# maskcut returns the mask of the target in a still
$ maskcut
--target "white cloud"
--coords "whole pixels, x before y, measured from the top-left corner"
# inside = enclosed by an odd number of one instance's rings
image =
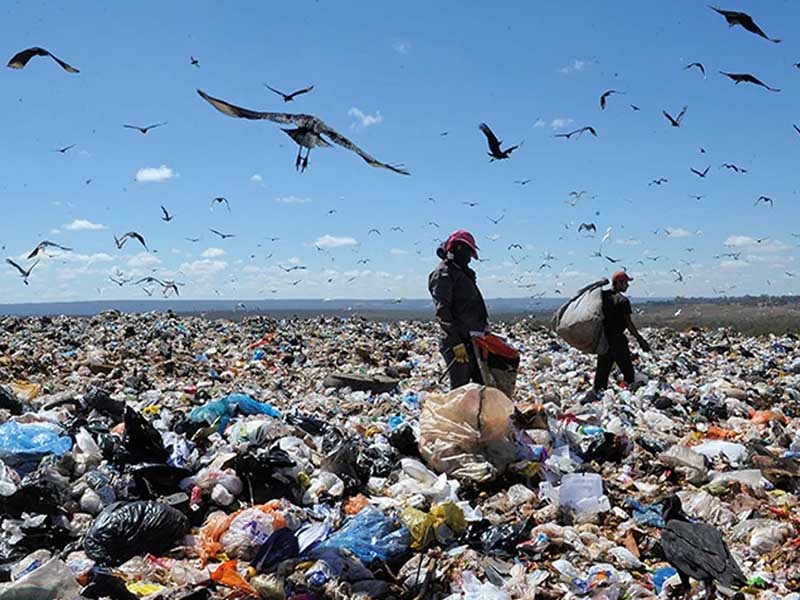
[[[138,170],[134,179],[138,182],[162,182],[177,177],[173,170],[165,165],[161,165],[160,167],[146,167]]]
[[[250,177],[250,181],[258,183],[263,181],[263,177],[259,174],[254,174]]]
[[[503,237],[499,234],[492,234],[487,236],[487,239],[491,241],[497,241]]]
[[[207,258],[217,258],[225,255],[225,251],[223,249],[214,247],[210,247],[205,250],[201,255],[202,257]]]
[[[52,235],[57,235],[61,233],[61,230],[57,228],[53,228],[48,232]]]
[[[353,107],[348,110],[348,115],[357,119],[360,122],[352,126],[359,125],[364,128],[383,122],[383,117],[378,110],[374,115],[366,114],[357,107]]]
[[[390,254],[396,256],[400,256],[408,254],[408,251],[400,249],[394,248],[390,249]]]
[[[302,264],[302,262],[300,258],[296,256],[292,256],[294,257],[289,258],[287,262],[291,265],[298,265]]]
[[[85,219],[75,219],[70,223],[63,225],[63,228],[72,231],[84,231],[103,230],[108,228],[104,225],[95,223]]]
[[[720,262],[720,267],[727,269],[739,269],[749,267],[750,265],[748,262],[739,260],[725,260]]]
[[[667,237],[672,238],[686,238],[692,236],[692,232],[684,228],[665,228]]]
[[[321,248],[334,248],[358,246],[357,240],[351,237],[338,237],[325,234],[317,239],[313,244]]]
[[[129,258],[126,265],[131,268],[144,268],[156,265],[162,262],[159,258],[151,254],[143,252]]]
[[[405,55],[408,54],[411,49],[411,43],[405,40],[398,40],[393,43],[392,46],[397,53]]]
[[[541,119],[537,119],[533,126],[535,128],[541,128],[545,126],[547,124],[546,123],[543,119],[539,118]]]
[[[290,196],[282,197],[275,198],[274,201],[278,203],[289,204],[303,204],[310,203],[312,200],[309,198],[304,198],[291,195]]]
[[[552,129],[559,129],[567,127],[575,121],[571,118],[556,118],[551,121],[550,125]]]
[[[574,59],[570,64],[559,69],[559,72],[563,74],[568,74],[574,72],[579,72],[584,70],[592,62],[588,61],[579,59]]]
[[[760,243],[757,239],[750,236],[737,235],[730,236],[725,240],[724,245],[728,247],[739,248],[745,249],[747,252],[758,253],[776,253],[789,250],[790,246],[778,240],[762,239]]]
[[[626,239],[620,239],[616,240],[616,244],[628,246],[636,246],[641,244],[641,241],[636,239],[630,238]]]
[[[227,261],[207,259],[204,259],[191,262],[185,262],[180,265],[179,270],[188,277],[197,276],[199,277],[212,275],[224,270],[228,267]]]

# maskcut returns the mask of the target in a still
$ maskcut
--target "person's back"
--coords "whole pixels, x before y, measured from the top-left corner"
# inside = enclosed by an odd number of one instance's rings
[[[627,327],[627,323],[626,316],[632,313],[631,305],[629,300],[620,290],[614,289],[602,290],[603,312],[604,317],[603,322],[606,336],[609,341],[613,340],[617,341],[625,337],[625,331]]]

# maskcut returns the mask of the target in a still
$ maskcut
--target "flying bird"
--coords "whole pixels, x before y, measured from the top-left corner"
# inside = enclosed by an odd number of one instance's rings
[[[479,204],[478,202],[462,201],[462,204],[472,208],[478,206]]]
[[[583,127],[567,133],[554,135],[554,137],[561,138],[570,139],[570,137],[577,134],[578,138],[585,132],[590,132],[594,137],[598,137],[595,128],[588,126]]]
[[[674,119],[666,110],[662,110],[662,114],[667,118],[673,127],[680,127],[683,118],[686,112],[688,107],[684,106],[679,114]]]
[[[621,262],[622,259],[615,259],[611,257],[604,255],[604,258],[613,264],[615,264]]]
[[[661,185],[668,182],[668,179],[662,177],[657,179],[653,180],[648,184],[649,186],[656,185],[660,186]]]
[[[721,168],[725,168],[729,170],[732,170],[738,173],[747,173],[747,170],[736,165],[731,163],[724,163],[719,167]]]
[[[285,272],[289,273],[290,272],[301,270],[306,270],[307,268],[308,267],[300,265],[296,265],[289,267],[283,267],[282,265],[278,265],[279,268]]]
[[[523,250],[523,246],[521,244],[517,243],[511,243],[507,248],[508,252],[509,251],[515,248],[521,250]]]
[[[143,236],[138,233],[133,231],[123,234],[120,238],[114,237],[115,242],[118,249],[122,249],[126,242],[130,239],[134,239],[140,243],[146,250],[148,249]]]
[[[533,180],[531,179],[526,179],[522,180],[515,180],[514,183],[519,185],[524,186],[531,182]]]
[[[312,85],[293,92],[289,94],[286,94],[276,89],[271,87],[267,84],[262,84],[266,87],[273,92],[281,96],[282,96],[284,102],[289,102],[294,100],[296,96],[308,93],[314,89],[314,86]]]
[[[666,560],[678,571],[682,588],[688,592],[691,578],[701,581],[706,587],[706,599],[715,597],[715,583],[718,582],[728,589],[737,590],[748,582],[727,546],[719,530],[704,522],[690,520],[683,511],[680,499],[673,494],[664,501],[663,515],[665,526],[661,534],[660,544]]]
[[[146,134],[149,130],[163,126],[167,124],[167,122],[161,122],[157,123],[143,127],[129,124],[124,124],[123,127],[140,131],[142,134]]]
[[[224,240],[225,239],[236,237],[236,234],[229,234],[223,233],[214,229],[210,229],[210,231]]]
[[[746,30],[774,43],[780,43],[781,40],[768,37],[764,31],[756,24],[751,16],[745,13],[741,12],[720,9],[713,6],[708,7],[724,17],[731,28],[738,25]]]
[[[720,73],[734,81],[735,85],[744,82],[760,86],[772,92],[780,92],[780,89],[770,87],[754,76],[750,74],[744,73],[745,74],[729,73],[720,71]]]
[[[32,47],[21,51],[14,55],[9,61],[7,65],[10,68],[19,69],[23,69],[34,56],[46,56],[52,58],[61,68],[70,73],[77,74],[79,70],[58,58],[47,50],[40,47]]]
[[[214,197],[211,202],[210,209],[213,210],[215,204],[220,204],[224,203],[225,204],[230,214],[231,210],[229,202],[226,197]]]
[[[55,151],[64,154],[69,150],[74,147],[75,147],[75,143],[67,146],[55,149]]]
[[[593,223],[581,223],[578,229],[578,232],[584,231],[596,233],[596,225]]]
[[[174,217],[174,215],[171,215],[163,205],[160,207],[163,213],[162,220],[166,222],[170,222]]]
[[[200,68],[199,60],[193,56],[190,56],[190,62],[191,66],[196,66],[194,67]]]
[[[763,201],[765,204],[769,203],[771,207],[774,207],[774,202],[772,198],[763,195],[758,197],[758,198],[754,204],[754,206],[756,206]]]
[[[505,217],[505,213],[498,218],[497,219],[490,217],[487,216],[487,219],[491,221],[494,225],[498,225],[503,219]]]
[[[392,226],[390,230],[394,232],[404,232],[404,230],[402,227],[396,226]]]
[[[795,131],[799,134],[800,134],[800,127],[799,127],[795,124],[793,124],[793,127]]]
[[[38,260],[31,265],[27,270],[24,269],[18,264],[9,258],[6,258],[6,262],[15,268],[20,274],[22,278],[25,285],[28,285],[28,279],[30,276],[33,269],[39,262]]]
[[[380,236],[381,234],[380,230],[376,228],[372,228],[367,232],[367,236],[368,235],[372,233],[375,233]]]
[[[703,172],[699,171],[693,168],[690,168],[690,171],[697,175],[697,176],[701,178],[705,178],[708,173],[710,166],[707,166]]]
[[[697,68],[700,70],[703,75],[704,79],[706,78],[706,74],[704,66],[699,62],[694,62],[684,67],[684,70],[687,70],[691,68]]]
[[[675,274],[676,277],[675,282],[684,282],[684,277],[682,273],[676,269],[671,269],[670,272],[674,274]]]
[[[28,259],[32,259],[38,255],[42,251],[49,247],[54,247],[66,252],[72,251],[72,248],[65,247],[53,242],[46,240],[44,240],[37,245],[29,254],[27,257]]]
[[[501,149],[501,142],[495,135],[486,123],[480,123],[479,126],[480,131],[486,136],[489,149],[489,156],[492,156],[491,161],[507,159],[514,150],[520,147],[521,144],[509,147],[504,150]]]
[[[624,94],[624,92],[620,92],[615,90],[608,90],[601,95],[600,100],[600,104],[601,110],[605,109],[607,103],[607,99],[610,95],[617,94]]]
[[[703,195],[690,195],[691,198],[693,198],[698,201],[702,200],[705,196]]]
[[[194,243],[199,242],[201,238],[187,237],[186,236],[185,240]]]
[[[633,111],[639,111],[640,109],[641,108],[635,105],[631,104],[630,106]]]
[[[400,174],[409,175],[409,172],[399,166],[382,163],[358,147],[354,143],[331,128],[320,119],[312,115],[254,111],[236,106],[219,99],[214,98],[206,94],[202,90],[197,90],[199,95],[219,111],[228,116],[253,120],[267,120],[284,124],[293,124],[298,127],[291,129],[282,128],[299,146],[296,162],[296,168],[302,172],[307,168],[309,155],[312,148],[317,147],[330,147],[332,142],[359,155],[365,162],[374,167],[385,168]],[[301,157],[303,148],[307,149],[305,157]]]

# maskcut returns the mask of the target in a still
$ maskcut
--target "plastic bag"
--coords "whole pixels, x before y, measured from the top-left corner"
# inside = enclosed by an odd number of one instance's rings
[[[23,412],[23,404],[16,396],[13,390],[10,386],[0,385],[0,409],[9,411],[13,415],[21,415]]]
[[[553,326],[557,334],[571,346],[586,353],[597,354],[605,354],[609,347],[605,335],[603,320],[602,287],[610,282],[606,279],[602,279],[582,289],[558,310],[553,319]]]
[[[404,525],[396,523],[377,509],[372,507],[367,507],[349,520],[335,533],[327,540],[318,545],[315,550],[338,548],[348,549],[365,564],[369,564],[377,560],[388,561],[399,557],[406,553],[411,542],[411,537],[408,530]]]
[[[257,552],[255,560],[253,564],[258,572],[262,573],[269,570],[273,566],[287,559],[297,557],[300,551],[298,540],[295,534],[287,528],[283,528],[272,533],[268,539]]]
[[[230,395],[208,403],[202,406],[194,408],[187,417],[190,421],[198,423],[202,422],[211,425],[220,418],[233,416],[237,411],[245,415],[264,414],[274,418],[280,418],[280,412],[268,404],[259,402],[248,395],[239,393]]]
[[[511,425],[510,418],[515,408],[510,399],[497,389],[469,383],[445,395],[430,394],[424,399],[420,416],[420,431],[419,450],[425,461],[435,470],[456,477],[481,482],[492,480],[516,458],[516,447],[511,438]]]
[[[510,600],[511,596],[506,592],[489,582],[482,583],[473,573],[469,571],[462,572],[462,596],[463,600]]]
[[[287,522],[284,512],[284,505],[282,501],[275,500],[262,505],[258,505],[246,510],[237,511],[229,515],[221,512],[212,513],[201,530],[199,544],[201,558],[204,564],[211,558],[222,552],[243,551],[252,558],[273,531],[287,526]],[[255,512],[263,513],[269,519],[262,519],[256,516]],[[226,537],[235,521],[236,523],[233,535]],[[247,531],[247,526],[252,523],[251,533]],[[248,513],[242,517],[244,512]]]
[[[7,465],[27,470],[31,467],[35,467],[43,456],[50,454],[62,455],[72,449],[72,439],[66,436],[60,436],[53,428],[35,424],[18,424],[15,420],[0,424],[0,459]]]
[[[258,596],[258,593],[243,578],[237,570],[238,564],[238,560],[231,560],[223,563],[211,573],[211,580],[227,587],[245,592],[254,596]]]
[[[38,568],[16,581],[0,593],[0,600],[52,600],[56,597],[60,600],[72,600],[80,598],[80,589],[72,572],[66,564],[58,558],[52,558]]]
[[[152,501],[136,501],[128,503],[118,502],[105,508],[97,518],[87,532],[84,539],[84,549],[88,557],[100,564],[116,566],[137,555],[148,553],[158,555],[170,549],[188,530],[189,524],[184,514],[165,504]]]
[[[128,454],[125,458],[125,462],[165,463],[169,455],[163,445],[161,435],[155,427],[143,415],[129,407],[126,407],[124,422],[124,435],[123,442]]]

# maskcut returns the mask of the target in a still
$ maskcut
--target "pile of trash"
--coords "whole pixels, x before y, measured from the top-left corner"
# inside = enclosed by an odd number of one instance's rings
[[[127,315],[111,311],[92,317],[0,318],[0,600],[100,599],[203,600],[222,598],[431,598],[446,599],[663,598],[677,589],[681,580],[660,547],[664,500],[675,493],[689,516],[718,527],[748,581],[743,592],[751,598],[800,598],[800,339],[794,336],[745,337],[729,330],[647,331],[654,352],[637,357],[637,384],[628,389],[619,381],[594,402],[587,400],[595,359],[572,349],[550,331],[523,320],[493,328],[523,354],[513,400],[494,389],[471,385],[449,392],[442,386],[437,325],[423,322],[378,323],[354,318],[208,320],[165,313]]]

